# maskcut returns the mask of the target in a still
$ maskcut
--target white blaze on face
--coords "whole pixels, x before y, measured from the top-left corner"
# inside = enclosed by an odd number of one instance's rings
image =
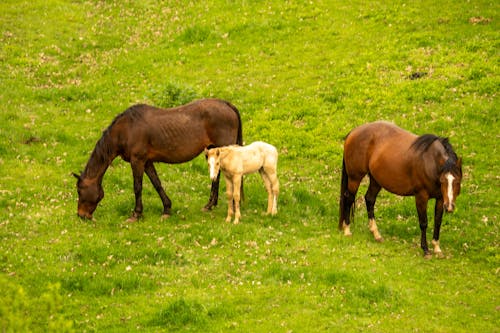
[[[216,177],[215,172],[215,158],[214,156],[210,156],[208,159],[209,169],[210,177],[212,180]]]
[[[450,205],[452,204],[454,199],[453,196],[453,182],[455,178],[451,173],[449,173],[445,176],[448,182],[447,192],[448,196],[448,201],[450,204]]]

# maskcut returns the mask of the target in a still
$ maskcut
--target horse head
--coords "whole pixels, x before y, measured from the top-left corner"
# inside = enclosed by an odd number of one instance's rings
[[[440,178],[441,188],[441,192],[443,197],[444,203],[444,207],[447,212],[453,212],[455,208],[455,201],[457,197],[460,193],[461,188],[462,172],[462,158],[456,159],[449,159],[445,164],[442,172]]]
[[[78,204],[78,209],[77,213],[80,218],[87,219],[92,219],[92,215],[96,208],[98,204],[104,197],[104,192],[102,187],[100,183],[95,179],[90,179],[80,175],[73,173],[73,177],[77,178]]]
[[[209,169],[210,178],[213,182],[214,181],[216,180],[220,170],[220,149],[218,148],[214,148],[210,149],[205,149],[205,154]]]

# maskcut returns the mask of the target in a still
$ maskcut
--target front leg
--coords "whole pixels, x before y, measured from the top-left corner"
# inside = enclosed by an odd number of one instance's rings
[[[434,217],[434,227],[433,238],[432,243],[434,247],[434,252],[437,256],[441,258],[444,257],[439,245],[440,228],[441,226],[443,213],[444,211],[444,201],[441,197],[441,199],[436,199]]]
[[[131,217],[126,221],[130,222],[134,222],[138,220],[142,215],[143,210],[142,197],[143,173],[144,175],[144,163],[137,160],[132,162],[131,163],[133,173],[134,183],[135,205],[134,211]]]
[[[424,256],[427,260],[432,257],[431,253],[429,251],[426,238],[426,234],[428,223],[427,214],[427,210],[428,196],[425,194],[417,194],[415,198],[416,202],[417,211],[419,219],[419,223],[421,231],[421,247],[424,252]]]
[[[155,168],[153,162],[148,161],[145,166],[145,171],[152,183],[155,189],[159,195],[162,201],[163,207],[163,212],[162,217],[167,219],[170,215],[171,211],[171,201],[165,192],[161,184],[161,182],[158,176]]]

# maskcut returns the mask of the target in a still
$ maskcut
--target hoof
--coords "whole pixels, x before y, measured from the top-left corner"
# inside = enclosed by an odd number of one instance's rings
[[[375,242],[381,243],[385,242],[384,241],[383,237],[380,237],[375,239],[377,241]]]
[[[161,217],[162,220],[166,220],[166,219],[170,218],[171,215],[168,213],[164,214],[162,214]]]
[[[142,214],[139,214],[134,212],[131,216],[131,217],[128,218],[126,222],[131,223],[137,222],[142,216]]]
[[[139,219],[139,218],[135,216],[133,216],[129,217],[126,221],[128,223],[134,223],[138,221]]]
[[[424,259],[428,259],[426,260],[432,259],[432,254],[430,253],[425,253],[424,255]]]
[[[434,253],[437,258],[441,259],[445,258],[444,254],[440,251],[438,252],[436,252]]]
[[[210,203],[206,205],[201,209],[202,212],[206,212],[210,211],[215,207],[218,205],[214,204],[210,204]]]

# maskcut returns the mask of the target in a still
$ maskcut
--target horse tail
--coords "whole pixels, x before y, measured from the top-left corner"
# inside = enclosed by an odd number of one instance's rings
[[[232,104],[231,103],[226,101],[226,104],[236,113],[238,120],[238,130],[236,144],[240,145],[241,147],[243,144],[242,125],[240,113],[238,109]]]
[[[354,215],[354,209],[355,205],[351,204],[350,203],[348,207],[345,206],[346,194],[348,190],[348,175],[346,169],[345,163],[345,159],[343,157],[342,163],[342,167],[341,184],[340,188],[339,211],[339,224],[338,226],[341,231],[343,228],[343,222],[346,220],[347,214],[350,214],[351,220],[352,222]],[[347,207],[347,211],[346,210]]]
[[[236,144],[243,146],[243,142],[242,125],[240,113],[238,109],[234,105],[229,102],[225,101],[226,104],[236,113],[238,120],[238,130],[237,135]],[[240,194],[240,198],[243,203],[244,200],[243,177],[241,179]]]

